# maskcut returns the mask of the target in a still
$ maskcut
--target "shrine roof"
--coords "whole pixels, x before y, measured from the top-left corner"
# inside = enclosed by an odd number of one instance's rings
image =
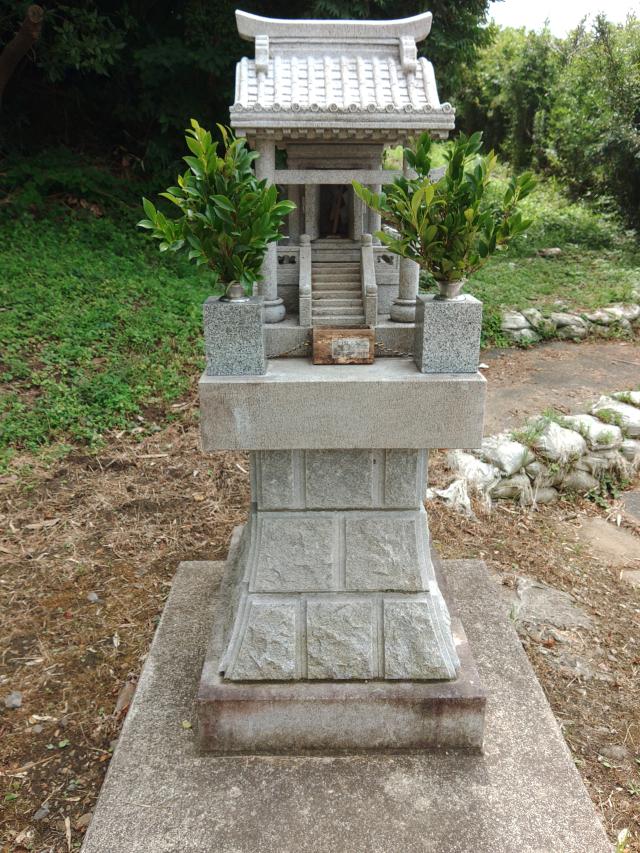
[[[416,42],[425,38],[431,27],[431,13],[393,21],[330,21],[269,19],[237,11],[236,16],[241,37],[255,41],[255,59],[244,58],[237,64],[235,101],[230,110],[232,127],[248,132],[272,129],[285,135],[304,135],[303,131],[331,131],[339,135],[351,129],[368,129],[374,135],[383,136],[428,129],[443,136],[454,127],[454,111],[450,104],[440,103],[432,64],[426,58],[417,56]]]

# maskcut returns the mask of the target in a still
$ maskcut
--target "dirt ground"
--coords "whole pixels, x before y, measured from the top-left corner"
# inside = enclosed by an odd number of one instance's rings
[[[195,398],[176,407],[182,421],[160,429],[151,423],[142,424],[142,433],[114,435],[96,456],[80,451],[48,464],[23,456],[0,481],[0,798],[4,799],[0,820],[0,850],[66,853],[79,848],[177,564],[182,560],[223,559],[232,528],[244,519],[249,495],[246,457],[241,454],[200,454]],[[475,522],[429,503],[432,536],[443,557],[482,557],[509,589],[519,574],[540,579],[570,593],[595,621],[594,631],[578,635],[580,657],[591,671],[586,674],[558,662],[565,649],[552,634],[522,639],[564,733],[579,770],[613,840],[625,826],[633,834],[628,851],[640,852],[640,591],[619,581],[620,563],[610,564],[577,535],[585,518],[617,519],[620,504],[613,501],[608,511],[580,498],[533,510],[503,503],[488,516],[479,506]],[[538,350],[510,355],[486,372],[496,390],[528,386]],[[583,385],[592,384],[590,395],[634,384],[617,374],[605,387],[583,375]],[[436,453],[430,467],[432,483],[445,484],[450,477]],[[6,708],[3,699],[15,690],[20,693],[20,707]],[[632,520],[619,517],[628,535],[640,536]],[[549,397],[530,404],[537,412],[555,402]],[[640,560],[622,558],[627,568],[640,568]],[[521,394],[518,412],[529,407]]]
[[[489,382],[485,429],[485,435],[521,426],[528,417],[536,415],[551,407],[566,413],[585,410],[584,406],[602,394],[638,386],[640,382],[640,340],[631,341],[588,341],[578,344],[556,341],[524,350],[511,348],[484,351],[482,358],[488,369],[483,371]]]

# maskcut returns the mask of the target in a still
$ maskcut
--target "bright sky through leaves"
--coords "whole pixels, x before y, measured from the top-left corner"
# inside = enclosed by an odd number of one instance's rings
[[[610,21],[624,22],[629,12],[635,12],[640,18],[640,1],[628,0],[537,0],[534,4],[528,0],[505,0],[490,3],[489,17],[494,19],[496,23],[502,26],[520,27],[524,26],[528,29],[541,29],[547,19],[553,33],[559,36],[563,36],[578,24],[583,17],[587,15],[591,21],[597,13],[604,12]]]

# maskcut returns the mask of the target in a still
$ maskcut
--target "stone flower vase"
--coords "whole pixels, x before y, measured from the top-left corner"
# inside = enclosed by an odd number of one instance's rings
[[[243,285],[233,281],[227,288],[225,295],[221,297],[208,297],[203,306],[206,366],[205,373],[209,376],[250,375],[262,375],[266,373],[267,365],[264,326],[264,304],[262,298],[245,296]]]
[[[462,296],[461,292],[466,283],[466,279],[464,278],[455,281],[441,280],[436,280],[438,287],[438,293],[435,297],[436,300],[441,301],[449,301],[460,300]]]

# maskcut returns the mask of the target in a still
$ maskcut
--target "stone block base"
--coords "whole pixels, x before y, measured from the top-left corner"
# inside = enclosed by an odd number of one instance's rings
[[[193,719],[193,703],[209,638],[223,563],[183,562],[177,572],[130,709],[123,726],[81,853],[209,853],[215,851],[293,853],[444,853],[610,853],[611,847],[541,688],[523,650],[497,586],[479,561],[448,561],[443,564],[454,605],[464,623],[488,697],[484,752],[430,752],[330,757],[215,756],[199,754],[195,731],[182,723]]]
[[[467,293],[456,300],[440,300],[433,295],[419,294],[417,301],[414,342],[414,356],[416,365],[421,372],[429,374],[472,374],[476,372],[479,360],[482,317],[482,303]]]
[[[224,681],[217,672],[221,644],[214,641],[208,650],[197,699],[198,736],[201,750],[218,754],[330,754],[434,749],[457,749],[478,751],[482,749],[486,698],[460,621],[453,621],[453,632],[461,667],[459,677],[453,682],[319,682],[241,683]]]

